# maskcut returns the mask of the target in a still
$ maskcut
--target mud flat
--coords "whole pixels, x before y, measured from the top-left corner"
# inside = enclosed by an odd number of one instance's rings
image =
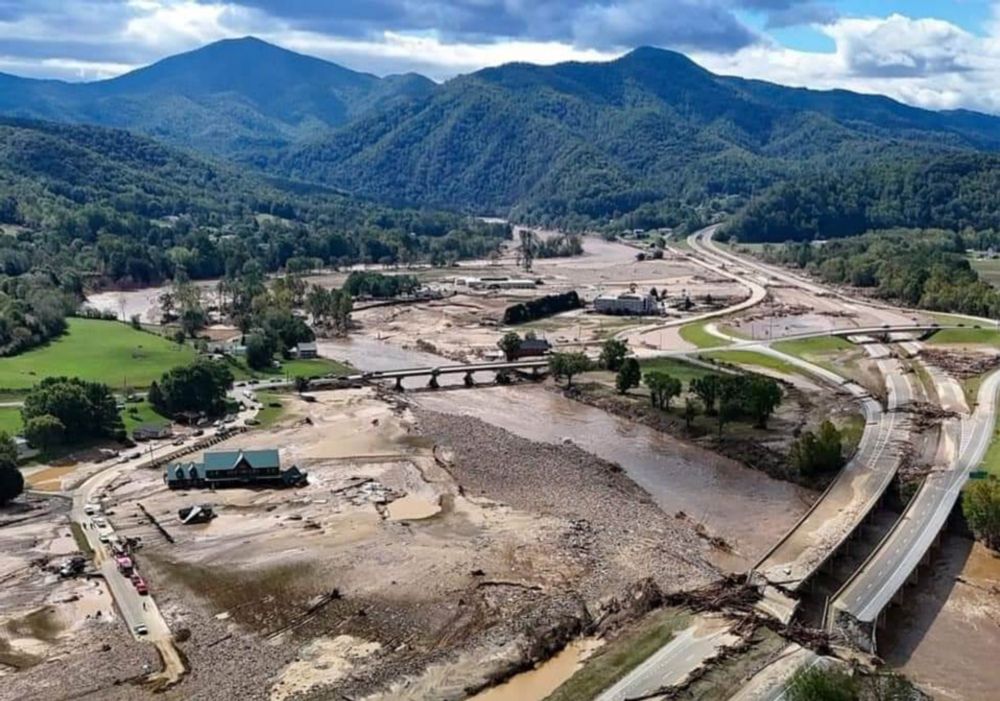
[[[420,407],[453,415],[473,416],[525,439],[558,446],[567,440],[593,456],[619,464],[630,479],[648,493],[663,512],[673,515],[683,511],[693,522],[703,525],[711,535],[722,537],[734,550],[730,553],[713,552],[712,556],[720,567],[739,569],[749,564],[787,531],[815,498],[814,492],[749,469],[729,459],[656,430],[572,400],[540,387],[499,387],[479,390],[412,394],[412,401]]]
[[[0,560],[0,678],[0,700],[51,699],[63,696],[70,687],[79,696],[140,677],[144,664],[154,664],[157,660],[152,648],[135,643],[119,621],[111,598],[101,579],[77,578],[61,579],[55,571],[77,549],[68,525],[69,501],[26,496],[0,510],[0,540],[4,545]],[[107,698],[129,698],[124,692]]]
[[[278,447],[284,466],[296,464],[309,472],[309,485],[292,489],[235,489],[176,491],[165,488],[160,470],[132,469],[117,477],[106,490],[110,518],[119,534],[143,538],[136,559],[191,671],[161,699],[325,699],[344,694],[351,698],[459,700],[535,666],[592,630],[597,620],[623,626],[657,600],[634,592],[668,590],[704,583],[717,575],[705,558],[708,547],[687,521],[662,512],[650,497],[613,466],[579,449],[532,443],[470,418],[461,422],[429,411],[419,417],[397,399],[374,389],[314,393],[315,403],[286,398],[290,412],[276,426],[236,436],[218,449]],[[104,638],[87,630],[86,645],[58,653],[75,675],[88,664],[101,668],[89,690],[103,698],[142,698],[152,693],[137,680],[145,662],[156,666],[155,651],[146,644],[129,664],[118,660],[119,641],[103,652]],[[79,679],[66,674],[48,674],[41,699],[80,692]],[[178,508],[211,502],[219,516],[206,524],[180,525]],[[18,699],[41,672],[34,668],[13,673]],[[170,543],[145,519],[139,503],[173,536]],[[118,621],[99,630],[131,640]],[[533,496],[522,489],[532,469],[536,479]],[[505,454],[518,456],[514,473],[502,460]],[[480,446],[483,456],[469,457],[471,446]]]

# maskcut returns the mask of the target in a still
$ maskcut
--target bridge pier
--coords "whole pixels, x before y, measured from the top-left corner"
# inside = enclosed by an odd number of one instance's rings
[[[402,382],[402,377],[396,377],[395,380],[395,387],[394,387],[396,391],[400,392],[404,391],[404,390]]]
[[[474,387],[475,383],[472,372],[467,372],[464,377],[464,383],[466,387]]]
[[[439,387],[438,376],[438,372],[432,372],[429,379],[428,383],[428,387],[432,389],[438,389]]]

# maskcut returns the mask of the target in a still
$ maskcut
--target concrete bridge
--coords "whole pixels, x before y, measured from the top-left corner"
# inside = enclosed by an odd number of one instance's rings
[[[430,388],[438,388],[440,376],[457,375],[464,375],[464,384],[469,387],[475,386],[474,374],[479,373],[492,373],[499,375],[509,372],[529,372],[534,376],[540,376],[548,371],[549,360],[545,358],[531,358],[512,361],[443,365],[431,367],[414,367],[380,371],[372,371],[344,376],[316,378],[310,382],[310,386],[316,388],[350,386],[370,382],[394,380],[396,389],[402,391],[404,379],[427,377]],[[269,383],[269,386],[277,386],[278,383]]]

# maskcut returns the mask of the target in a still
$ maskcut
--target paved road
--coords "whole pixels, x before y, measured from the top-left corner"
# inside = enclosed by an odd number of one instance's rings
[[[624,330],[616,334],[615,338],[628,341],[634,348],[644,344],[642,337],[666,329],[721,317],[739,312],[757,305],[765,299],[767,292],[764,286],[755,281],[743,278],[731,272],[717,262],[714,257],[702,255],[688,257],[692,262],[716,274],[736,281],[748,288],[750,294],[745,300],[724,308],[699,314]],[[697,241],[700,236],[710,237],[721,225],[714,225],[704,229],[689,237],[689,243]],[[684,256],[684,253],[675,249],[671,249],[677,256]]]
[[[850,393],[860,400],[866,419],[866,425],[854,456],[820,498],[803,517],[753,568],[755,575],[787,592],[794,592],[841,546],[867,516],[889,485],[901,462],[901,449],[908,439],[909,420],[896,411],[914,400],[914,390],[910,378],[884,344],[868,344],[864,348],[875,359],[886,381],[888,399],[886,412],[870,395],[867,390],[828,369],[774,349],[768,343],[752,342],[746,345],[747,350],[774,356]],[[796,601],[773,589],[766,591],[763,605],[768,613],[786,622],[794,615]],[[689,241],[704,257],[718,261],[717,252],[702,243],[711,233],[698,232]],[[738,341],[716,330],[716,334],[730,341]],[[815,286],[810,284],[803,288],[812,293]]]
[[[970,472],[980,464],[991,441],[996,420],[997,394],[1000,389],[1000,372],[994,372],[980,385],[975,412],[957,419],[947,420],[942,423],[942,440],[951,447],[952,459],[946,468],[930,473],[893,528],[853,577],[832,597],[827,623],[830,628],[841,627],[844,615],[861,624],[861,629],[870,632],[870,644],[873,652],[876,646],[875,632],[878,617],[910,577],[933,544],[955,506]]]
[[[118,571],[110,547],[101,541],[101,536],[106,535],[110,539],[115,535],[112,518],[104,517],[106,525],[99,527],[94,520],[99,515],[89,516],[85,513],[86,504],[97,503],[100,494],[113,480],[125,471],[147,467],[156,460],[158,451],[173,447],[172,440],[152,441],[143,447],[141,457],[133,461],[123,460],[107,465],[89,477],[73,491],[70,519],[79,525],[93,553],[94,564],[101,572],[112,596],[131,634],[138,640],[145,640],[156,646],[165,665],[162,671],[150,677],[150,681],[173,684],[187,671],[185,665],[173,643],[170,629],[160,612],[152,595],[140,595],[129,578]],[[260,405],[251,403],[237,415],[237,420],[241,422],[256,415]],[[241,390],[234,389],[230,394],[232,399],[243,399]],[[138,633],[138,626],[145,626],[146,633]]]
[[[655,691],[680,684],[706,660],[714,656],[719,649],[731,645],[740,639],[731,632],[732,623],[713,619],[700,619],[695,623],[676,635],[669,643],[662,647],[614,685],[598,696],[596,701],[616,701],[647,696]]]
[[[795,672],[801,668],[809,669],[814,666],[825,666],[833,662],[830,658],[820,657],[810,650],[793,643],[788,646],[768,665],[749,680],[738,693],[731,697],[729,701],[783,701],[787,696],[788,685]]]

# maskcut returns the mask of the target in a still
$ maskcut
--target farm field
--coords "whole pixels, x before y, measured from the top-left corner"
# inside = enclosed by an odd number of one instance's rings
[[[0,391],[7,393],[23,392],[47,376],[73,376],[104,383],[117,390],[128,388],[144,388],[170,368],[191,363],[196,355],[194,349],[186,345],[180,346],[162,337],[135,329],[119,322],[77,318],[70,318],[68,322],[68,332],[46,345],[16,356],[0,359]]]

